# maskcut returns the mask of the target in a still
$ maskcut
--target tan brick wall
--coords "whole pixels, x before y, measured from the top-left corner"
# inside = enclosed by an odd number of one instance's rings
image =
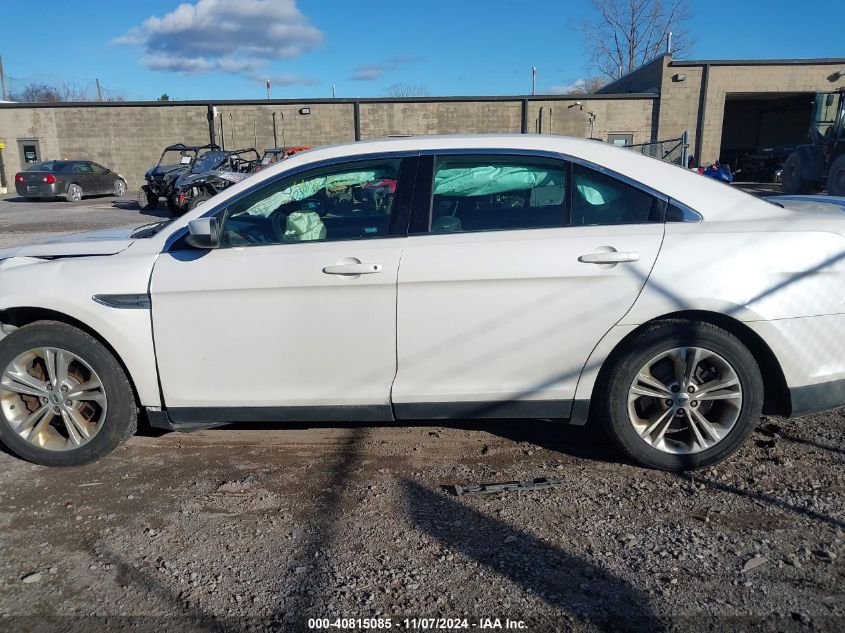
[[[21,158],[18,152],[18,139],[39,139],[42,160],[83,158],[98,162],[123,175],[132,189],[139,186],[147,169],[156,163],[164,147],[177,142],[202,144],[208,142],[207,110],[205,106],[156,107],[136,106],[115,107],[0,109],[0,141],[6,142],[3,157],[8,187],[12,191],[14,174],[21,169]]]
[[[385,137],[391,135],[421,135],[467,133],[519,133],[521,128],[521,100],[512,101],[470,102],[445,101],[441,102],[364,103],[360,104],[360,127],[362,140]]]
[[[732,93],[777,92],[815,92],[832,91],[845,86],[845,77],[831,83],[828,78],[834,70],[839,70],[842,66],[820,65],[790,65],[772,66],[741,67],[729,66],[711,66],[702,139],[702,157],[709,161],[719,157],[726,95]]]
[[[300,114],[301,105],[294,104],[242,105],[222,105],[217,107],[215,126],[217,142],[221,144],[220,132],[222,117],[223,143],[227,149],[254,147],[261,153],[266,148],[273,147],[274,143],[280,146],[304,145],[321,146],[346,142],[354,140],[354,117],[352,104],[337,103],[333,104],[315,104],[304,106],[310,110],[310,114]],[[274,142],[273,129],[273,113],[276,113],[276,137]]]
[[[589,111],[596,115],[593,132],[593,137],[607,141],[607,134],[622,133],[633,133],[633,143],[641,143],[651,140],[654,127],[654,119],[657,107],[657,99],[650,98],[628,99],[591,99],[587,96],[565,101],[530,101],[528,109],[528,133],[538,132],[539,112],[543,108],[542,132],[577,137],[590,137]],[[576,101],[580,101],[583,105],[575,106]]]

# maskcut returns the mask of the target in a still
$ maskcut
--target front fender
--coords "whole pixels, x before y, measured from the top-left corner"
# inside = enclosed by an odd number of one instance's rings
[[[61,314],[82,323],[100,336],[115,352],[126,368],[135,387],[142,406],[161,406],[152,334],[150,309],[121,309],[109,307],[96,302],[92,297],[99,294],[147,294],[150,274],[156,255],[145,254],[137,256],[109,256],[83,257],[47,260],[29,258],[23,262],[19,259],[9,259],[0,263],[0,312],[20,308],[31,308],[47,310]]]

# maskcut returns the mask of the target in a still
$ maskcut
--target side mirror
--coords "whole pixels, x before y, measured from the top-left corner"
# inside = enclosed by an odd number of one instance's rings
[[[829,93],[826,97],[825,102],[825,106],[829,108],[833,105],[834,101],[834,95]]]
[[[189,221],[188,226],[189,233],[186,237],[186,242],[193,247],[205,249],[213,249],[218,247],[219,243],[219,223],[217,218],[212,216],[200,218]]]

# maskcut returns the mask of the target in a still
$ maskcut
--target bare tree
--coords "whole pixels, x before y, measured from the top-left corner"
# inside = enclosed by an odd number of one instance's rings
[[[23,103],[48,103],[71,102],[85,102],[96,101],[95,97],[84,88],[69,84],[53,85],[41,82],[31,82],[21,89],[10,94],[10,100]],[[103,100],[110,102],[121,102],[125,100],[123,96],[104,89],[106,93]]]
[[[595,18],[582,24],[581,28],[594,68],[611,79],[618,78],[620,66],[626,73],[654,58],[664,49],[668,33],[672,31],[673,53],[677,55],[688,52],[693,42],[685,26],[693,14],[688,0],[590,0],[597,14]]]
[[[412,97],[429,96],[429,92],[427,86],[424,84],[416,84],[398,83],[392,85],[385,89],[384,96],[389,97]]]
[[[593,76],[579,81],[571,92],[573,94],[595,94],[604,86],[608,83],[607,78],[602,76]]]

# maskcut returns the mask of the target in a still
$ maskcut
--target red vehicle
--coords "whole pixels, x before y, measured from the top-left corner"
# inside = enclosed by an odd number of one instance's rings
[[[296,153],[313,149],[309,146],[293,146],[291,147],[279,147],[266,149],[256,170],[257,171],[272,165]]]

